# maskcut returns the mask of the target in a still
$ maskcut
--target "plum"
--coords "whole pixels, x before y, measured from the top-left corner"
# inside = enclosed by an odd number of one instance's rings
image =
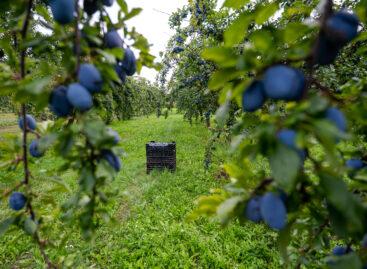
[[[95,66],[91,64],[82,64],[80,67],[78,75],[79,83],[83,86],[91,93],[96,93],[101,91],[103,82],[101,74]]]
[[[51,10],[55,21],[63,25],[70,23],[72,21],[74,17],[75,5],[75,1],[73,0],[50,0],[49,5],[50,3]]]
[[[89,16],[91,16],[96,12],[98,11],[98,1],[96,0],[84,0],[83,4],[84,10]]]
[[[26,121],[27,129],[29,129],[33,131],[36,129],[37,125],[36,121],[33,116],[32,116],[28,114],[26,116]],[[18,121],[18,125],[21,130],[24,130],[24,122],[23,117],[20,117]]]
[[[346,166],[349,168],[357,170],[364,168],[367,165],[360,159],[350,159],[346,161]]]
[[[347,129],[347,122],[345,117],[343,113],[338,109],[334,107],[332,107],[327,109],[325,115],[326,119],[332,122],[341,132],[345,132]]]
[[[126,80],[127,75],[125,69],[121,66],[121,62],[118,61],[116,65],[115,66],[115,70],[120,79],[123,84]]]
[[[9,198],[9,202],[10,208],[16,211],[18,211],[24,208],[26,204],[27,200],[27,199],[24,194],[23,194],[19,192],[13,192]]]
[[[278,140],[284,145],[296,151],[297,151],[298,155],[303,162],[306,158],[307,154],[305,150],[296,145],[296,138],[297,134],[296,131],[289,129],[283,129],[279,131],[277,135]]]
[[[113,5],[114,1],[115,0],[103,0],[103,5],[110,7]]]
[[[83,112],[89,110],[93,106],[93,102],[92,97],[88,90],[84,88],[81,84],[77,83],[72,83],[74,84],[69,85],[67,92],[67,98],[69,102],[73,105],[73,107]]]
[[[261,221],[262,219],[262,217],[260,211],[261,197],[259,196],[253,196],[248,202],[246,206],[246,210],[245,212],[246,218],[253,222],[257,223]]]
[[[345,10],[340,10],[342,11],[337,12],[328,18],[326,22],[325,29],[326,34],[329,40],[340,47],[348,43],[358,35],[358,30],[359,20],[356,15]]]
[[[123,60],[121,62],[121,66],[125,71],[128,76],[133,76],[136,71],[136,60],[135,56],[133,52],[130,48],[126,48],[125,51]]]
[[[286,225],[287,219],[287,212],[284,203],[281,198],[273,193],[269,192],[264,195],[261,200],[260,209],[261,215],[265,223],[270,227],[274,229],[279,230],[283,229]]]
[[[57,116],[60,117],[65,117],[69,116],[72,112],[73,107],[72,106],[68,100],[66,95],[67,93],[67,88],[64,86],[58,86],[57,88],[53,90],[50,96],[49,103],[50,110]]]
[[[106,160],[115,171],[118,172],[121,170],[121,162],[119,158],[110,150],[102,150],[101,155],[102,159]]]
[[[176,42],[180,44],[184,43],[184,39],[180,36],[179,36],[177,37],[176,38]]]
[[[332,250],[333,255],[337,256],[341,256],[347,254],[348,252],[348,251],[347,247],[343,246],[336,246],[333,250],[333,252]]]
[[[242,97],[242,101],[243,109],[246,112],[253,112],[261,108],[266,100],[266,96],[265,96],[263,84],[261,81],[257,81],[255,80],[244,92]]]
[[[39,141],[40,140],[36,139],[32,141],[29,147],[29,151],[31,156],[37,158],[39,158],[43,156],[44,154],[43,152],[39,150]]]
[[[118,48],[118,47],[122,48],[123,46],[123,41],[122,39],[116,30],[112,30],[108,32],[107,32],[105,36],[105,44],[107,48]]]
[[[184,51],[184,48],[180,47],[176,47],[171,51],[176,54],[177,54]]]
[[[287,101],[295,100],[299,100],[303,95],[304,90],[306,85],[304,76],[302,72],[296,69],[283,65],[276,65],[266,70],[263,81],[264,86],[264,90],[267,97],[277,100],[289,100]]]
[[[315,50],[314,55],[314,62],[315,64],[324,65],[328,65],[334,62],[338,55],[339,51],[339,47],[337,46],[329,40],[327,39],[324,33],[320,33]]]
[[[113,140],[115,145],[119,143],[121,139],[118,133],[119,132],[117,132],[114,130],[110,128],[108,129],[108,133],[112,138],[113,136]]]

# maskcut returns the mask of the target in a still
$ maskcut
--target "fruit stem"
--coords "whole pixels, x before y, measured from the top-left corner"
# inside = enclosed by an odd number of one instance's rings
[[[78,4],[79,0],[75,0],[75,9],[76,13],[75,28],[75,45],[76,60],[75,75],[77,76],[79,71],[80,65],[80,58],[81,50],[80,41],[81,39],[79,25],[80,15],[80,11],[79,6]]]

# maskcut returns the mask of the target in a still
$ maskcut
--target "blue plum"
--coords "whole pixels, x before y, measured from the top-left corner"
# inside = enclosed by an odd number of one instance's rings
[[[73,106],[75,108],[83,112],[88,110],[92,108],[93,104],[92,96],[91,95],[88,90],[84,88],[81,84],[77,83],[72,83],[74,84],[69,85],[67,92],[67,98],[69,101]]]
[[[43,152],[39,150],[39,141],[40,140],[36,139],[32,141],[29,147],[29,151],[31,156],[37,158],[39,158],[43,156],[44,154]]]
[[[242,97],[242,101],[243,109],[246,112],[253,112],[261,108],[266,100],[266,96],[265,96],[263,83],[260,81],[254,81],[244,92]]]
[[[177,54],[184,51],[184,48],[180,47],[176,47],[171,51],[175,54]]]
[[[125,51],[123,60],[121,62],[121,66],[125,71],[128,76],[133,76],[136,71],[136,58],[133,52],[130,48],[127,48],[123,51]]]
[[[89,16],[92,16],[96,11],[97,13],[98,7],[98,1],[96,0],[84,0],[83,4],[84,10]]]
[[[360,159],[350,159],[346,161],[346,166],[349,168],[357,170],[364,168],[367,165]]]
[[[343,246],[336,246],[333,250],[333,252],[332,250],[333,255],[337,256],[341,256],[347,254],[348,250],[347,247]]]
[[[114,1],[115,0],[103,0],[103,5],[110,7],[113,5]]]
[[[57,116],[60,117],[65,117],[69,116],[72,112],[73,108],[69,101],[68,100],[66,94],[68,89],[64,86],[60,86],[55,89],[52,92],[50,96],[49,103],[50,110]]]
[[[180,36],[179,36],[177,37],[176,38],[176,42],[180,44],[184,43],[184,39]]]
[[[26,204],[27,200],[27,199],[24,194],[23,194],[19,192],[13,192],[9,198],[9,202],[10,208],[16,211],[18,211],[24,208]]]
[[[108,162],[112,168],[114,168],[115,171],[118,172],[121,170],[121,162],[119,158],[110,150],[102,150],[101,154],[102,158]]]
[[[103,82],[101,74],[95,66],[91,64],[82,64],[80,67],[78,75],[79,83],[83,86],[91,93],[96,93],[101,91],[102,89]]]
[[[345,117],[343,113],[338,109],[334,107],[332,107],[327,109],[325,115],[326,119],[332,122],[341,132],[345,132],[347,129],[347,122]]]
[[[280,142],[285,145],[291,148],[296,149],[298,148],[296,144],[296,139],[297,133],[293,130],[287,129],[283,129],[278,132],[277,136]]]
[[[253,196],[248,202],[246,206],[246,210],[245,213],[247,219],[256,223],[260,222],[262,219],[262,217],[260,211],[261,197],[259,196]]]
[[[114,144],[118,144],[119,143],[121,139],[118,133],[119,132],[117,132],[114,130],[110,128],[108,130],[108,134],[112,137],[113,137]]]
[[[266,70],[263,81],[264,85],[264,89],[267,97],[277,100],[284,100],[288,101],[295,100],[299,100],[303,95],[306,86],[305,82],[305,78],[302,72],[296,69],[283,65],[276,65]]]
[[[106,32],[105,39],[105,43],[107,48],[122,48],[123,46],[123,41],[122,39],[116,30],[112,30],[107,33]]]
[[[69,23],[73,20],[74,16],[75,6],[75,1],[73,0],[52,0],[48,3],[50,3],[51,10],[54,18],[57,22],[64,25]]]
[[[363,248],[367,248],[367,234],[365,234],[362,240],[361,245]]]
[[[328,65],[334,62],[338,55],[339,51],[339,47],[326,38],[325,34],[321,33],[319,36],[315,50],[314,59],[314,63],[321,65]]]
[[[26,121],[27,129],[29,129],[33,131],[36,129],[37,125],[36,120],[31,115],[27,114],[26,117]],[[21,130],[24,130],[24,122],[23,117],[20,117],[18,121],[18,125]]]
[[[115,66],[115,70],[120,79],[123,84],[126,80],[127,75],[125,69],[121,66],[121,62],[118,62]]]
[[[296,143],[296,138],[297,134],[294,130],[288,129],[283,129],[278,132],[277,137],[280,142],[286,146],[297,151],[298,154],[301,160],[303,161],[306,159],[307,155],[306,150],[300,148]]]
[[[265,223],[270,227],[274,229],[279,230],[283,229],[286,225],[287,219],[287,212],[284,203],[281,198],[273,193],[269,192],[270,193],[267,193],[262,197],[261,202],[260,209],[261,215]]]
[[[358,32],[359,19],[356,15],[345,10],[340,10],[342,11],[337,12],[328,18],[325,29],[328,39],[337,45],[342,46],[349,42],[357,36]]]

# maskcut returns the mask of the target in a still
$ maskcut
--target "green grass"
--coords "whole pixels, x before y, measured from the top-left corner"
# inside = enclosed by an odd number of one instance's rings
[[[248,224],[244,226],[233,223],[223,230],[217,222],[203,218],[195,222],[187,222],[186,217],[194,207],[194,200],[204,194],[208,194],[209,190],[223,185],[227,180],[218,178],[219,165],[215,163],[208,173],[203,168],[203,160],[205,144],[210,134],[203,124],[190,125],[182,120],[182,115],[172,115],[167,119],[152,117],[144,117],[121,123],[116,123],[113,127],[121,134],[123,147],[128,154],[124,161],[124,168],[113,183],[113,187],[119,189],[119,194],[114,198],[109,210],[117,221],[117,225],[103,225],[98,231],[94,242],[87,242],[81,239],[79,230],[57,221],[49,235],[51,240],[56,240],[62,235],[67,238],[66,247],[47,249],[52,259],[67,257],[64,262],[74,268],[79,264],[79,268],[280,268],[279,256],[276,250],[276,234],[261,225]],[[28,237],[21,232],[14,231],[0,238],[0,268],[43,268],[43,263],[39,253]],[[177,172],[173,174],[166,171],[162,173],[155,171],[150,175],[145,174],[145,143],[152,140],[159,141],[177,141]],[[54,170],[61,161],[49,155],[38,163],[32,165],[35,179],[33,184],[36,193],[40,194],[52,188],[48,182],[49,172]],[[20,176],[14,172],[0,172],[0,187],[9,186]],[[73,173],[60,175],[70,186],[75,187],[75,177]],[[0,206],[0,219],[11,213],[3,202]],[[225,159],[224,146],[217,151],[218,159]],[[61,202],[67,198],[66,194],[55,197]]]

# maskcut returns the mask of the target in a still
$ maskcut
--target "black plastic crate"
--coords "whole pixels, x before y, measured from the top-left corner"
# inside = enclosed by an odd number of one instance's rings
[[[176,143],[174,142],[168,143],[164,143],[152,141],[146,144],[147,168],[147,175],[154,169],[160,170],[167,169],[173,172],[176,170]]]

